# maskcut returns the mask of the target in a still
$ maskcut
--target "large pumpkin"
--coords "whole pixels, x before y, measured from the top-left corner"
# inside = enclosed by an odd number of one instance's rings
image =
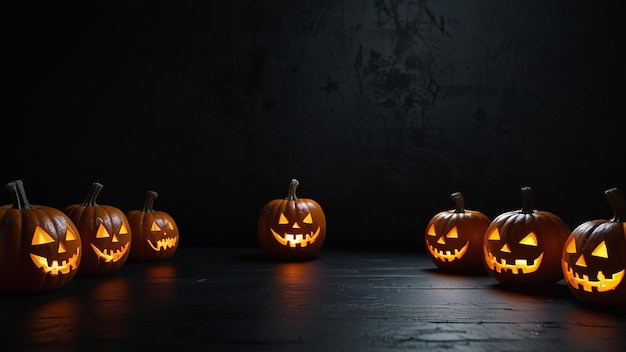
[[[287,197],[283,199],[275,199],[268,202],[262,209],[259,216],[257,226],[257,235],[259,244],[265,252],[276,259],[295,260],[309,259],[315,256],[323,246],[326,233],[326,218],[321,206],[314,200],[306,198],[298,198],[295,191],[299,185],[299,180],[292,179],[288,188]]]
[[[503,213],[494,218],[485,233],[483,241],[485,266],[490,275],[502,284],[509,285],[523,285],[555,283],[563,278],[560,261],[563,246],[570,233],[568,226],[555,214],[545,211],[534,210],[534,196],[531,187],[522,187],[522,205],[521,209]]]
[[[490,219],[484,214],[478,211],[465,209],[463,195],[459,192],[455,192],[451,196],[456,205],[455,209],[440,212],[433,216],[427,225],[425,235],[425,245],[430,258],[435,265],[441,269],[459,272],[483,269],[483,238],[485,231],[490,224]]]
[[[130,224],[131,232],[131,245],[129,259],[133,261],[160,261],[165,260],[173,256],[178,247],[179,241],[179,232],[178,227],[171,215],[166,212],[154,210],[154,201],[158,196],[157,192],[149,190],[147,194],[141,209],[127,211],[126,215]]]
[[[614,305],[626,305],[626,282],[625,278],[626,268],[626,203],[618,188],[612,188],[604,191],[614,210],[614,217],[609,220],[593,220],[582,223],[572,231],[563,248],[562,257],[562,270],[568,287],[575,296],[583,301]]]
[[[12,198],[12,204],[0,208],[0,291],[15,293],[35,293],[59,289],[69,283],[76,275],[82,258],[81,241],[78,230],[71,220],[60,210],[50,207],[38,205],[31,205],[28,200],[21,180],[16,180],[5,185]]]
[[[80,204],[73,204],[64,208],[63,212],[74,222],[81,236],[83,257],[78,273],[80,275],[92,275],[109,274],[119,269],[126,261],[130,252],[131,238],[131,232],[129,223],[123,211],[113,206],[98,204],[96,200],[103,187],[101,183],[93,182],[84,202]]]

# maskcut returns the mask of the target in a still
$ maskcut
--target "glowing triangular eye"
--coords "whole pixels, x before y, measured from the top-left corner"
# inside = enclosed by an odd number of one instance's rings
[[[456,226],[450,230],[446,236],[448,238],[459,238]]]
[[[537,246],[537,238],[534,232],[531,232],[520,241],[519,243],[525,245],[533,246]]]
[[[608,253],[605,241],[602,241],[592,252],[591,254],[597,257],[608,258]]]
[[[310,213],[303,219],[303,223],[310,224],[314,223],[313,222],[311,214]]]
[[[436,234],[434,224],[432,224],[429,228],[427,232],[427,235],[432,236],[436,236]]]
[[[500,240],[500,236],[499,232],[497,228],[496,228],[488,235],[487,239],[490,240],[495,240],[499,241]]]
[[[171,222],[167,222],[168,226],[168,227],[170,230],[174,230],[174,227],[172,223]]]
[[[288,224],[289,222],[289,220],[284,216],[285,215],[281,213],[279,219],[279,224]]]
[[[122,222],[119,232],[120,235],[128,234],[128,230],[125,224],[123,223]]]
[[[155,221],[153,221],[151,227],[151,231],[161,231],[161,229]]]
[[[576,244],[574,239],[573,238],[566,244],[566,248],[565,249],[567,253],[573,254],[577,252],[576,248]]]
[[[45,230],[38,226],[37,226],[34,232],[34,234],[32,240],[32,245],[40,245],[54,242],[55,241]]]
[[[106,238],[110,237],[110,235],[106,229],[103,225],[104,224],[100,224],[96,233],[96,238]]]
[[[76,240],[78,236],[76,235],[72,229],[68,227],[66,230],[66,241],[71,241]]]

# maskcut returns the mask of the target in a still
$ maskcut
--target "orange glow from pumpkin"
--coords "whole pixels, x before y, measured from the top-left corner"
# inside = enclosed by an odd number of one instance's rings
[[[151,241],[150,239],[146,239],[149,246],[155,251],[167,250],[167,249],[176,247],[178,238],[176,237],[166,237],[155,242]],[[162,232],[162,227],[157,224],[154,220],[151,225],[151,232]],[[170,230],[174,230],[174,226],[169,221],[165,221],[165,224]],[[167,233],[164,232],[163,235],[167,236]]]
[[[116,262],[122,258],[123,258],[126,253],[130,247],[130,240],[118,250],[108,249],[101,250],[96,246],[92,243],[90,244],[94,252],[99,260],[103,260],[105,262]],[[100,224],[96,233],[96,238],[110,238],[111,236],[104,225]],[[129,234],[125,225],[122,223],[119,233],[121,235]],[[114,234],[111,240],[113,244],[119,242],[118,236]]]
[[[626,273],[626,269],[620,271],[612,274],[606,274],[602,271],[596,272],[596,280],[592,280],[589,275],[576,272],[574,268],[570,267],[563,258],[561,262],[565,279],[572,287],[579,290],[581,289],[587,292],[593,292],[593,288],[596,288],[597,292],[606,292],[616,289],[621,283]],[[605,241],[602,241],[599,245],[595,247],[591,253],[592,256],[607,259],[609,258]],[[566,253],[574,256],[577,252],[575,240],[572,238],[565,246]],[[587,268],[587,262],[582,252],[574,264],[583,268]]]
[[[54,297],[53,297],[38,303],[33,302],[32,311],[26,317],[16,320],[16,323],[22,321],[24,325],[22,338],[27,345],[31,346],[48,346],[48,344],[63,343],[64,350],[69,351],[79,351],[76,345],[80,329],[80,316],[83,311],[80,302],[76,297],[70,296]],[[3,350],[11,350],[11,348],[4,347]]]
[[[306,247],[316,241],[321,230],[319,225],[315,231],[311,230],[309,233],[296,232],[298,231],[284,233],[283,236],[270,227],[270,230],[275,240],[282,245],[294,248],[298,246],[302,247]],[[289,219],[281,212],[278,222],[279,225],[286,225],[290,223]],[[308,213],[302,221],[302,223],[310,225],[313,224],[313,219],[311,213]],[[303,228],[296,220],[291,228],[297,230]]]
[[[298,245],[305,247],[315,242],[317,239],[320,232],[320,227],[318,226],[317,230],[314,232],[304,234],[302,233],[285,233],[284,237],[280,235],[272,229],[270,228],[272,234],[276,241],[285,246],[295,247]],[[298,223],[294,224],[294,228],[299,228]]]
[[[542,253],[537,257],[533,259],[516,259],[509,263],[505,258],[499,259],[484,246],[484,254],[485,262],[489,269],[497,271],[499,273],[503,271],[509,271],[514,274],[527,274],[535,272],[540,266],[543,260],[544,254]],[[536,247],[538,245],[536,233],[531,232],[518,242],[523,245]],[[493,241],[497,241],[501,239],[498,229],[496,227],[487,237],[488,240]],[[501,252],[508,253],[512,253],[509,246],[506,242],[500,249]]]
[[[454,249],[454,253],[452,250],[438,250],[428,243],[428,249],[430,254],[435,258],[441,261],[450,262],[463,257],[467,251],[469,247],[469,241],[467,241],[464,246],[459,249]],[[441,245],[446,245],[445,238],[455,238],[453,239],[459,238],[457,228],[455,225],[446,235],[438,238],[437,243]],[[437,236],[434,225],[431,225],[427,232],[428,236],[436,237]]]
[[[67,274],[78,268],[80,256],[80,247],[79,245],[71,257],[60,262],[58,260],[54,260],[50,263],[46,257],[30,253],[30,256],[33,263],[45,273],[55,276],[62,274]],[[47,244],[55,242],[54,238],[47,233],[43,228],[37,226],[34,232],[31,244],[34,246]],[[78,236],[68,227],[66,231],[66,241],[68,242],[77,240]],[[57,249],[57,253],[64,253],[66,250],[65,244],[60,240]]]
[[[593,292],[594,286],[598,292],[605,292],[616,289],[620,284],[625,276],[626,270],[622,270],[607,277],[602,271],[598,271],[597,275],[597,280],[591,280],[589,275],[577,273],[573,268],[568,267],[567,261],[562,260],[562,265],[564,273],[564,277],[571,286],[577,289],[581,289],[587,292]]]
[[[107,262],[115,262],[122,258],[128,250],[130,246],[130,242],[127,242],[121,249],[114,251],[105,249],[102,251],[93,244],[91,244],[92,249],[99,259],[101,259]]]

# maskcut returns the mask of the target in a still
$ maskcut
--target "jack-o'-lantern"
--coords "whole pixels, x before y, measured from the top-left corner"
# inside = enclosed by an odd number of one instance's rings
[[[575,296],[583,301],[614,305],[626,305],[626,243],[626,202],[617,187],[604,191],[614,210],[614,217],[609,220],[593,220],[582,223],[572,231],[563,248],[562,257],[562,270],[568,287]]]
[[[0,208],[0,268],[0,291],[15,293],[34,293],[55,290],[65,286],[74,278],[78,271],[82,257],[81,240],[78,230],[71,220],[60,210],[51,207],[39,205],[31,205],[28,200],[21,180],[16,180],[5,185],[12,198],[12,204]]]
[[[459,272],[468,271],[473,271],[483,268],[483,255],[482,244],[485,231],[490,224],[490,219],[480,211],[464,209],[464,197],[460,192],[456,192],[451,195],[456,205],[455,209],[440,212],[433,216],[427,225],[425,236],[425,245],[430,258],[436,266],[441,269]]]
[[[297,198],[296,190],[299,184],[298,180],[292,179],[289,185],[286,199],[273,199],[263,207],[258,219],[257,228],[258,241],[262,249],[273,258],[287,260],[298,260],[309,259],[315,256],[323,246],[326,233],[326,218],[321,206],[314,200],[306,198]]]
[[[79,231],[82,243],[83,255],[78,273],[80,275],[92,275],[109,274],[119,269],[126,261],[130,252],[131,238],[130,225],[123,211],[110,205],[102,205],[97,203],[97,197],[104,186],[100,183],[94,181],[83,203],[66,206],[63,211],[74,223]]]
[[[179,241],[179,230],[177,225],[171,215],[166,212],[154,210],[154,201],[158,196],[157,192],[149,190],[141,209],[127,211],[126,215],[130,224],[131,236],[131,245],[129,257],[130,261],[142,261],[144,262],[165,260],[173,256],[178,247]]]
[[[494,218],[484,234],[483,243],[485,267],[491,276],[504,285],[534,285],[555,283],[563,278],[560,261],[563,246],[571,231],[561,218],[551,212],[534,210],[534,196],[531,187],[522,187],[522,205],[521,209],[503,213]]]

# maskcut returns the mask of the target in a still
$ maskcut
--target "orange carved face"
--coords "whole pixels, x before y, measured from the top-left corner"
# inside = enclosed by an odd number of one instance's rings
[[[176,229],[174,222],[166,218],[159,218],[152,221],[149,233],[146,236],[146,243],[148,247],[157,252],[162,251],[175,250],[178,243],[178,232]]]
[[[581,293],[601,296],[606,293],[612,292],[621,288],[626,271],[626,240],[623,234],[606,233],[602,236],[585,235],[575,231],[568,239],[563,250],[562,268],[566,282],[570,288]],[[608,227],[608,224],[603,226]]]
[[[484,268],[482,247],[484,234],[491,222],[489,218],[479,211],[465,209],[463,195],[459,192],[450,194],[456,205],[454,209],[439,212],[432,217],[426,226],[425,239],[425,245],[431,261],[440,269],[458,272],[478,270]]]
[[[459,234],[456,225],[445,234],[437,234],[435,227],[433,223],[428,229],[426,238],[427,244],[427,248],[431,256],[440,261],[445,262],[452,262],[462,258],[466,253],[469,247],[469,240],[459,238]]]
[[[309,259],[315,256],[322,247],[325,240],[326,226],[326,221],[324,213],[320,205],[314,200],[307,198],[297,198],[295,191],[299,183],[296,179],[292,179],[288,189],[288,194],[285,198],[272,200],[265,204],[260,213],[257,223],[257,238],[261,247],[273,258],[284,260],[298,260]]]
[[[34,265],[47,275],[56,276],[69,274],[73,271],[78,269],[81,256],[81,243],[78,234],[68,226],[65,231],[65,235],[55,238],[40,226],[36,226],[32,237],[30,257]]]
[[[537,271],[540,267],[544,258],[544,254],[539,245],[538,237],[534,231],[524,234],[515,234],[506,239],[502,238],[497,227],[491,230],[487,235],[487,244],[484,248],[485,264],[489,269],[498,273],[502,273],[506,272],[514,275],[523,274],[529,274]]]
[[[292,219],[288,218],[285,214],[281,212],[277,224],[270,228],[272,234],[275,240],[283,246],[296,247],[305,247],[315,242],[318,238],[321,229],[320,225],[316,224],[311,213],[307,212],[304,214],[297,213],[291,216]]]
[[[102,219],[98,219],[98,226],[94,236],[90,242],[91,247],[98,260],[109,263],[110,262],[117,262],[125,257],[130,247],[131,240],[127,224],[125,222],[121,222],[118,229],[114,229],[114,224],[110,224],[107,226]]]

